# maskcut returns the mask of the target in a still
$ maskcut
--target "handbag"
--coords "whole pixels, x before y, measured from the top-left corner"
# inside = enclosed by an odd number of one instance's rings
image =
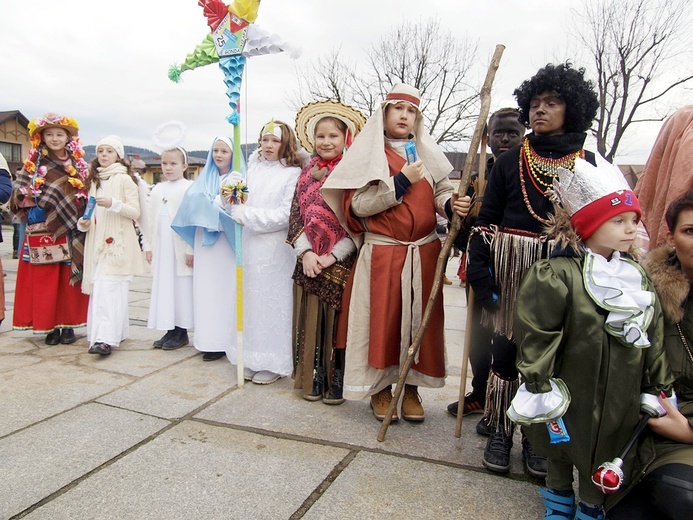
[[[66,262],[70,262],[72,257],[71,245],[66,235],[56,240],[53,235],[45,230],[45,223],[38,223],[33,225],[27,226],[27,240],[31,264],[40,265]]]

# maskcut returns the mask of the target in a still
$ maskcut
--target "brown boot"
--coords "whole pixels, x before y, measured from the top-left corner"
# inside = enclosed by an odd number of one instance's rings
[[[424,411],[418,391],[416,386],[406,384],[404,391],[404,397],[402,403],[402,416],[404,420],[415,422],[423,422],[425,417]]]
[[[373,411],[375,418],[379,421],[383,421],[392,400],[391,387],[388,386],[376,394],[372,395],[370,405]],[[398,421],[399,418],[396,409],[390,421],[392,422]]]

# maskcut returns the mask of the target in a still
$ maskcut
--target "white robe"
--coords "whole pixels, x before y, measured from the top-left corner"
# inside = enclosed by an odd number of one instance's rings
[[[148,328],[163,330],[170,330],[177,326],[189,330],[193,328],[193,274],[181,276],[177,273],[176,242],[181,240],[170,226],[186,190],[192,183],[183,178],[176,181],[159,183],[149,196],[158,200],[150,200],[149,208],[158,208],[158,215],[150,214],[152,232],[156,233],[152,253],[152,270],[153,278],[148,320]],[[191,248],[189,254],[193,253]]]
[[[102,342],[114,347],[118,347],[122,341],[128,338],[129,334],[128,298],[129,286],[133,276],[106,274],[106,260],[104,256],[91,253],[88,260],[93,263],[91,271],[93,285],[88,307],[87,326],[87,336],[90,347],[97,343]],[[104,219],[106,212],[111,211],[119,213],[123,205],[122,201],[114,199],[110,210],[100,206],[95,207],[93,225],[98,226]],[[102,197],[112,179],[102,179],[95,195]]]
[[[210,246],[202,246],[202,231],[199,227],[195,236],[193,278],[193,297],[195,332],[194,343],[195,348],[203,352],[228,352],[233,348],[235,354],[236,336],[236,280],[235,276],[236,266],[234,253],[225,235],[221,232],[216,242]]]
[[[291,278],[296,261],[292,247],[286,243],[291,204],[300,171],[300,167],[285,167],[277,161],[256,160],[251,160],[247,174],[248,200],[234,215],[243,223],[243,241],[244,366],[255,371],[265,370],[284,376],[290,375],[293,369],[292,350],[292,296],[293,282]],[[235,347],[228,355],[232,363],[236,363]]]

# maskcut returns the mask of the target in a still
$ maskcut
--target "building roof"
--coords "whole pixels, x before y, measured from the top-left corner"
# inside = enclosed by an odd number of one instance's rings
[[[16,110],[10,111],[0,111],[0,124],[13,119],[18,119],[21,124],[25,127],[29,124],[29,119],[24,116],[20,111]]]
[[[161,166],[161,158],[159,156],[149,159],[139,160],[145,163],[147,167],[152,168],[157,168]],[[206,163],[206,159],[201,159],[196,157],[188,156],[188,166],[204,166]]]

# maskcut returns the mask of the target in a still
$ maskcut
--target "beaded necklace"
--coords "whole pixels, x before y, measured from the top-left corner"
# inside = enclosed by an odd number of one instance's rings
[[[525,138],[520,152],[519,169],[520,182],[523,200],[531,216],[544,225],[549,225],[549,220],[541,217],[534,211],[529,200],[526,187],[524,171],[525,167],[529,173],[529,177],[536,190],[542,195],[546,197],[546,189],[552,188],[554,179],[558,176],[558,168],[562,167],[574,171],[575,159],[579,157],[584,159],[584,149],[556,159],[542,157],[538,155],[532,147],[527,138]]]

